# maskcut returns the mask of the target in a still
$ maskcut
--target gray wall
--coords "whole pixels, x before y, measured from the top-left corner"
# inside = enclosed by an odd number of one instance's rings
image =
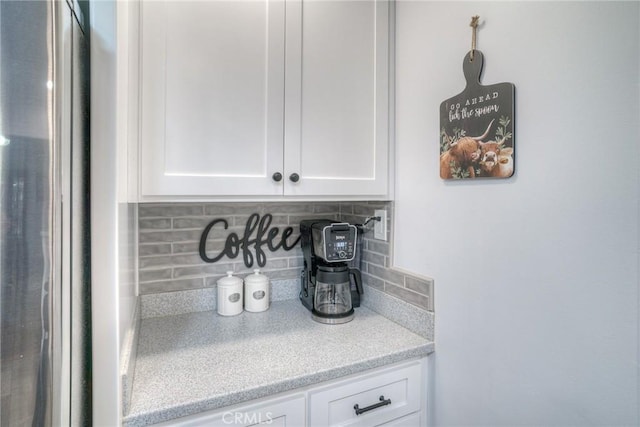
[[[437,284],[436,315],[435,401],[432,410],[437,425],[638,425],[638,272],[639,16],[639,2],[397,2],[397,162],[395,263],[403,268],[433,277]],[[477,13],[481,18],[477,46],[485,55],[483,83],[513,82],[516,87],[516,176],[506,181],[444,182],[438,176],[439,103],[464,89],[462,61],[471,44],[470,18]]]

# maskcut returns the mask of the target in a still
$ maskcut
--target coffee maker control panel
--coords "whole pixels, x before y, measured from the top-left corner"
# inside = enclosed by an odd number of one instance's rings
[[[355,254],[357,235],[357,228],[353,225],[345,223],[337,223],[323,228],[324,242],[324,254],[323,258],[328,262],[344,262],[353,260]]]

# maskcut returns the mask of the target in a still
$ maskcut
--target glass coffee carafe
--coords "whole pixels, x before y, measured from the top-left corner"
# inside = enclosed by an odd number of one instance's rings
[[[324,323],[335,324],[348,322],[353,319],[354,312],[352,304],[351,292],[350,275],[356,273],[346,265],[334,266],[324,266],[320,265],[317,270],[313,315],[314,320]]]

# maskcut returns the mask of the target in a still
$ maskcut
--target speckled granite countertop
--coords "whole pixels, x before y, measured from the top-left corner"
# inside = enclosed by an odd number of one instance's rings
[[[124,421],[125,426],[142,426],[214,409],[329,380],[411,358],[425,356],[434,350],[433,343],[413,333],[382,316],[364,307],[357,308],[354,321],[341,325],[323,325],[312,320],[309,312],[296,300],[273,303],[268,311],[260,313],[245,313],[232,317],[222,317],[213,312],[204,312],[148,319],[142,321],[137,355],[130,410]]]

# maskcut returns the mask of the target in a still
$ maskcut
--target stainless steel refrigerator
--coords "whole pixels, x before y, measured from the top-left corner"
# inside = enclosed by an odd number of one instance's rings
[[[2,426],[90,425],[91,421],[91,385],[89,185],[89,52],[83,17],[89,3],[58,1],[2,1],[0,5],[0,208],[1,232],[0,240],[1,402],[0,422]]]

